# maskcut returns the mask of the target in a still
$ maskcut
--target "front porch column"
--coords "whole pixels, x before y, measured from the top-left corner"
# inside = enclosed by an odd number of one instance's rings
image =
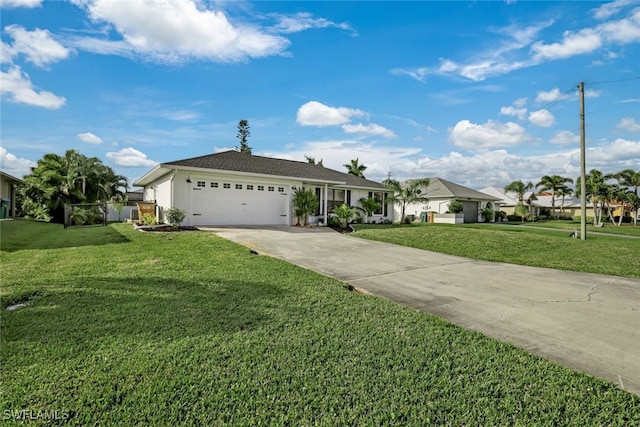
[[[324,224],[328,226],[328,184],[325,184],[324,193],[323,208],[324,206],[323,212],[324,210]]]

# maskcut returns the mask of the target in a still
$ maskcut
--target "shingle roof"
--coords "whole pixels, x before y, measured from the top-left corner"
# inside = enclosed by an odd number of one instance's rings
[[[258,156],[236,151],[226,151],[217,153],[165,163],[160,165],[164,167],[178,166],[225,171],[241,172],[257,174],[288,177],[300,179],[336,182],[343,183],[349,186],[369,188],[377,188],[384,189],[385,187],[380,183],[306,162]]]
[[[429,185],[426,191],[426,197],[431,199],[438,198],[455,198],[462,199],[485,200],[501,200],[498,198],[475,190],[440,178],[429,178]]]

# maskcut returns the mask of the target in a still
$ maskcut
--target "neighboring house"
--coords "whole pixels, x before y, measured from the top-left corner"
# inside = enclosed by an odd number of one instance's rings
[[[163,220],[163,212],[172,207],[186,211],[184,225],[293,225],[297,222],[291,202],[294,190],[301,188],[312,189],[321,201],[315,217],[326,225],[329,213],[336,207],[344,203],[356,207],[361,197],[375,197],[382,202],[381,209],[372,216],[374,220],[388,219],[393,221],[393,208],[387,200],[389,196],[388,190],[380,183],[306,162],[263,157],[235,151],[227,151],[219,153],[159,164],[133,184],[144,189],[144,200],[157,202],[160,212],[159,217]]]
[[[437,177],[429,179],[429,186],[421,193],[428,198],[428,202],[424,203],[414,203],[407,205],[405,215],[413,215],[415,219],[420,219],[424,211],[430,220],[435,214],[443,214],[448,212],[449,205],[454,199],[462,202],[464,206],[463,211],[465,223],[473,223],[482,221],[481,213],[483,209],[488,208],[495,211],[500,209],[498,198],[446,180]],[[400,208],[396,205],[396,216],[400,217]]]
[[[17,186],[24,182],[20,179],[12,176],[4,172],[0,171],[0,195],[1,199],[0,208],[0,219],[10,218],[14,218],[16,210],[15,207]]]
[[[524,202],[529,208],[530,213],[534,216],[540,215],[542,210],[548,211],[551,216],[552,202],[552,197],[550,193],[546,192],[537,195],[531,191],[524,194]],[[581,212],[581,203],[580,199],[573,196],[556,196],[554,201],[556,214],[560,216],[567,217],[580,216]],[[506,192],[502,189],[491,187],[487,187],[478,191],[501,198],[502,210],[510,215],[514,213],[515,206],[519,203],[517,194],[513,192]],[[591,202],[587,199],[587,216],[592,217],[594,213]]]
[[[515,211],[516,207],[520,202],[518,195],[519,194],[512,191],[505,191],[501,188],[491,187],[486,187],[478,191],[500,199],[500,209],[508,215],[512,215]],[[537,215],[536,207],[535,204],[538,199],[536,195],[533,191],[527,191],[523,196],[523,203],[529,208],[529,212],[533,215]]]

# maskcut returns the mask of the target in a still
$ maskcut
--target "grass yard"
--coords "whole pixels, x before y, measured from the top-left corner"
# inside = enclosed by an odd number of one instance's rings
[[[247,249],[205,232],[141,233],[124,224],[63,230],[62,226],[24,221],[0,221],[2,269],[0,351],[2,362],[0,404],[3,420],[55,417],[79,425],[578,425],[640,425],[640,398],[617,388],[612,384],[563,367],[422,312],[398,306],[380,298],[349,292],[343,283],[269,257],[250,254]],[[29,305],[9,312],[5,307],[22,302]]]
[[[585,241],[569,238],[567,233],[539,228],[522,227],[503,225],[477,224],[460,225],[415,223],[408,225],[358,225],[354,236],[455,255],[482,260],[574,271],[640,278],[640,239],[588,234]]]
[[[593,226],[592,223],[587,223],[587,236],[590,237],[590,233],[593,232],[598,233],[626,235],[640,237],[640,226],[634,226],[633,223],[628,224],[624,223],[620,226],[618,226],[608,222],[602,228]],[[509,222],[504,225],[508,225],[525,227],[552,228],[570,231],[575,229],[579,231],[581,226],[580,222],[564,220],[545,220],[547,221],[525,222]],[[477,224],[480,226],[499,226],[499,224]]]

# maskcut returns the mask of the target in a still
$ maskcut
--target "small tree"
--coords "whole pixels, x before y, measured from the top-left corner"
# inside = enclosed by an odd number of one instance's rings
[[[494,212],[492,209],[488,208],[484,208],[481,213],[482,216],[485,222],[491,222],[494,218]]]
[[[381,208],[381,203],[377,199],[373,197],[367,198],[364,197],[359,199],[359,203],[361,208],[365,213],[366,217],[366,222],[369,223],[371,216],[377,211]]]
[[[350,206],[346,204],[342,204],[342,205],[334,209],[334,212],[340,220],[341,229],[347,228],[349,222],[354,215],[354,210]]]
[[[292,202],[295,214],[298,220],[297,225],[309,226],[308,218],[311,214],[317,211],[319,205],[319,201],[314,191],[301,188],[294,191]],[[302,225],[300,223],[302,219]]]
[[[427,202],[428,198],[421,192],[429,186],[429,179],[425,178],[423,179],[412,180],[403,185],[398,181],[393,179],[386,179],[383,183],[387,188],[391,190],[393,194],[390,199],[393,203],[398,204],[401,208],[401,215],[400,222],[404,224],[405,216],[406,206],[415,202]]]
[[[238,124],[238,130],[237,137],[240,141],[239,151],[243,153],[252,154],[252,148],[248,144],[248,139],[250,135],[250,130],[249,124],[247,119],[241,119]]]

